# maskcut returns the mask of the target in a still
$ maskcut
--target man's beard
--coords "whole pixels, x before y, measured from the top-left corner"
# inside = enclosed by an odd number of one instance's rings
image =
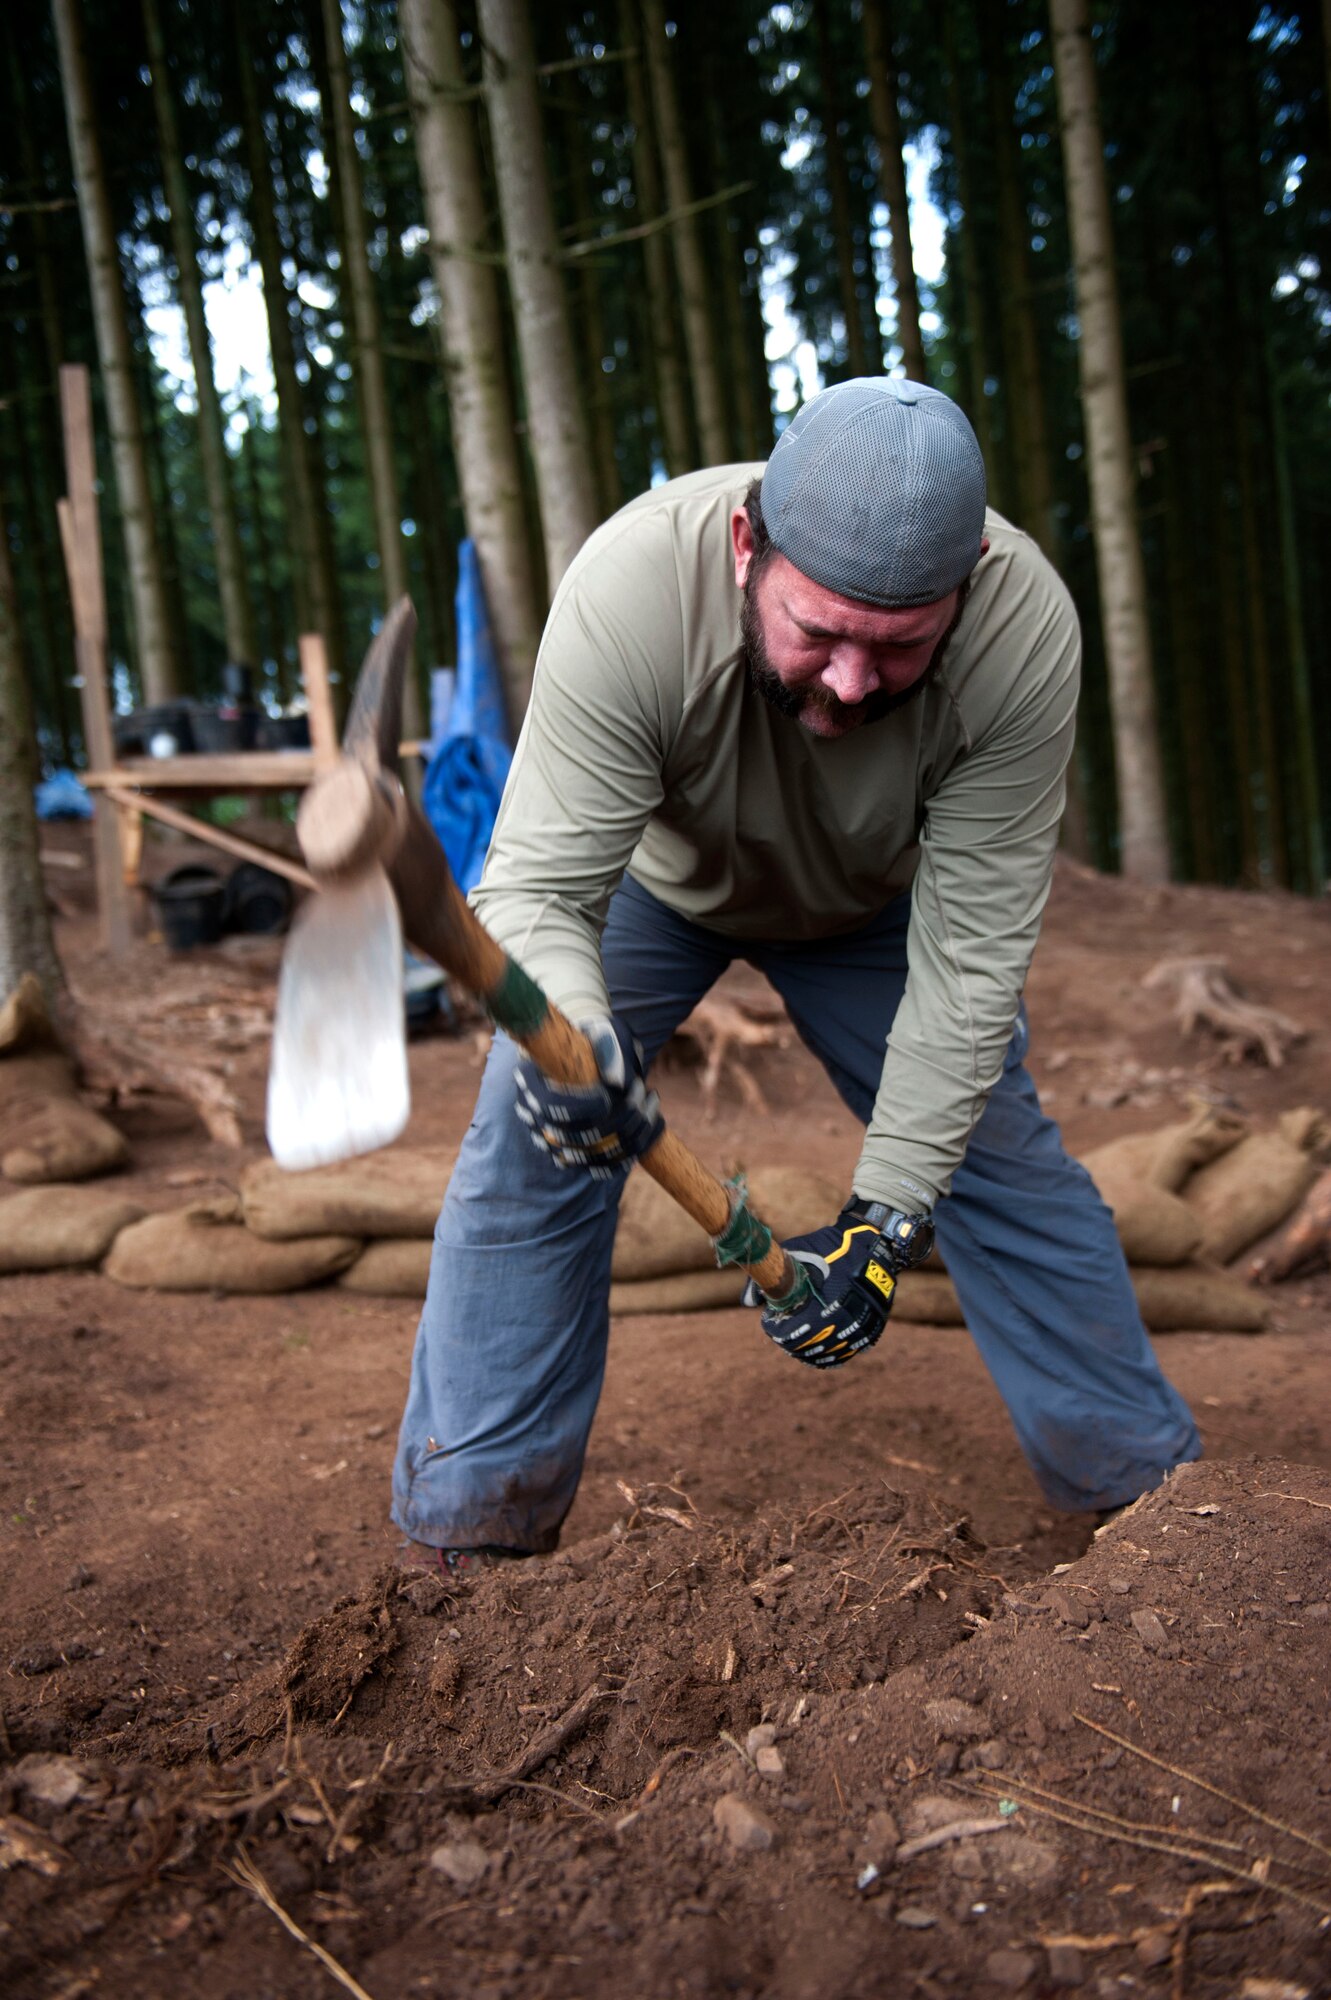
[[[854,728],[874,723],[916,700],[936,678],[948,645],[957,628],[970,591],[969,577],[960,586],[956,611],[922,674],[907,687],[897,691],[880,690],[856,704],[845,704],[828,690],[813,684],[791,688],[782,681],[770,659],[757,606],[756,588],[762,568],[751,565],[743,590],[740,617],[742,651],[752,688],[779,713],[798,722],[810,711],[822,715],[838,725]]]

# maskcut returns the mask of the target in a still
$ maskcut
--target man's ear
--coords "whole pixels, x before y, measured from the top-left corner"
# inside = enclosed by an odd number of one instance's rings
[[[730,520],[735,580],[741,591],[745,585],[754,553],[754,536],[745,507],[740,505],[733,508]]]

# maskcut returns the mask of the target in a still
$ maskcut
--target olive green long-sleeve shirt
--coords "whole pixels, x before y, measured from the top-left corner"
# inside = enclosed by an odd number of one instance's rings
[[[494,934],[574,1019],[609,1011],[598,943],[610,898],[625,870],[666,905],[731,939],[811,939],[857,928],[909,887],[908,982],[894,1023],[854,1188],[860,1195],[918,1211],[946,1191],[1003,1065],[1050,882],[1074,723],[1081,655],[1076,613],[1058,576],[1028,538],[992,512],[969,599],[936,678],[918,699],[839,740],[819,740],[751,689],[741,648],[728,519],[760,465],[714,468],[663,484],[621,510],[590,538],[561,581],[542,640],[528,713],[474,905]]]

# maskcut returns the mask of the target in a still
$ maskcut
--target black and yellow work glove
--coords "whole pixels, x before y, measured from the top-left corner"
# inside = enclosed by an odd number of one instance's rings
[[[934,1231],[929,1219],[852,1201],[834,1224],[789,1240],[783,1246],[792,1258],[804,1266],[812,1296],[791,1312],[778,1313],[768,1304],[762,1314],[762,1327],[783,1351],[806,1364],[821,1368],[835,1367],[877,1343],[891,1311],[899,1272],[929,1256]],[[763,1295],[750,1280],[743,1299],[749,1305],[763,1304]]]
[[[665,1127],[658,1098],[644,1081],[641,1047],[618,1017],[603,1017],[581,1023],[590,1040],[601,1081],[587,1086],[554,1084],[528,1057],[519,1062],[514,1073],[518,1093],[515,1114],[528,1128],[533,1144],[549,1155],[556,1168],[580,1168],[596,1179],[616,1179],[655,1142]]]

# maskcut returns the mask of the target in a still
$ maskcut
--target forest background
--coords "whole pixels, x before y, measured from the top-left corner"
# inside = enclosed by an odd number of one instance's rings
[[[77,360],[93,371],[115,701],[216,695],[227,659],[250,663],[272,708],[296,691],[297,634],[318,629],[344,686],[388,600],[410,588],[422,616],[419,670],[452,661],[457,544],[469,532],[479,547],[517,720],[550,588],[590,527],[654,481],[708,463],[762,457],[804,393],[850,375],[899,369],[955,395],[976,424],[996,506],[1035,536],[1071,585],[1088,656],[1068,842],[1095,864],[1139,874],[1324,892],[1331,778],[1331,8],[1255,0],[725,0],[540,0],[58,0],[5,12],[0,137],[0,693],[11,722],[28,707],[45,765],[81,759],[70,607],[54,505],[64,486],[58,367]],[[208,329],[258,273],[272,374],[237,378]],[[917,277],[911,255],[905,163],[923,175],[943,232],[936,275]]]

